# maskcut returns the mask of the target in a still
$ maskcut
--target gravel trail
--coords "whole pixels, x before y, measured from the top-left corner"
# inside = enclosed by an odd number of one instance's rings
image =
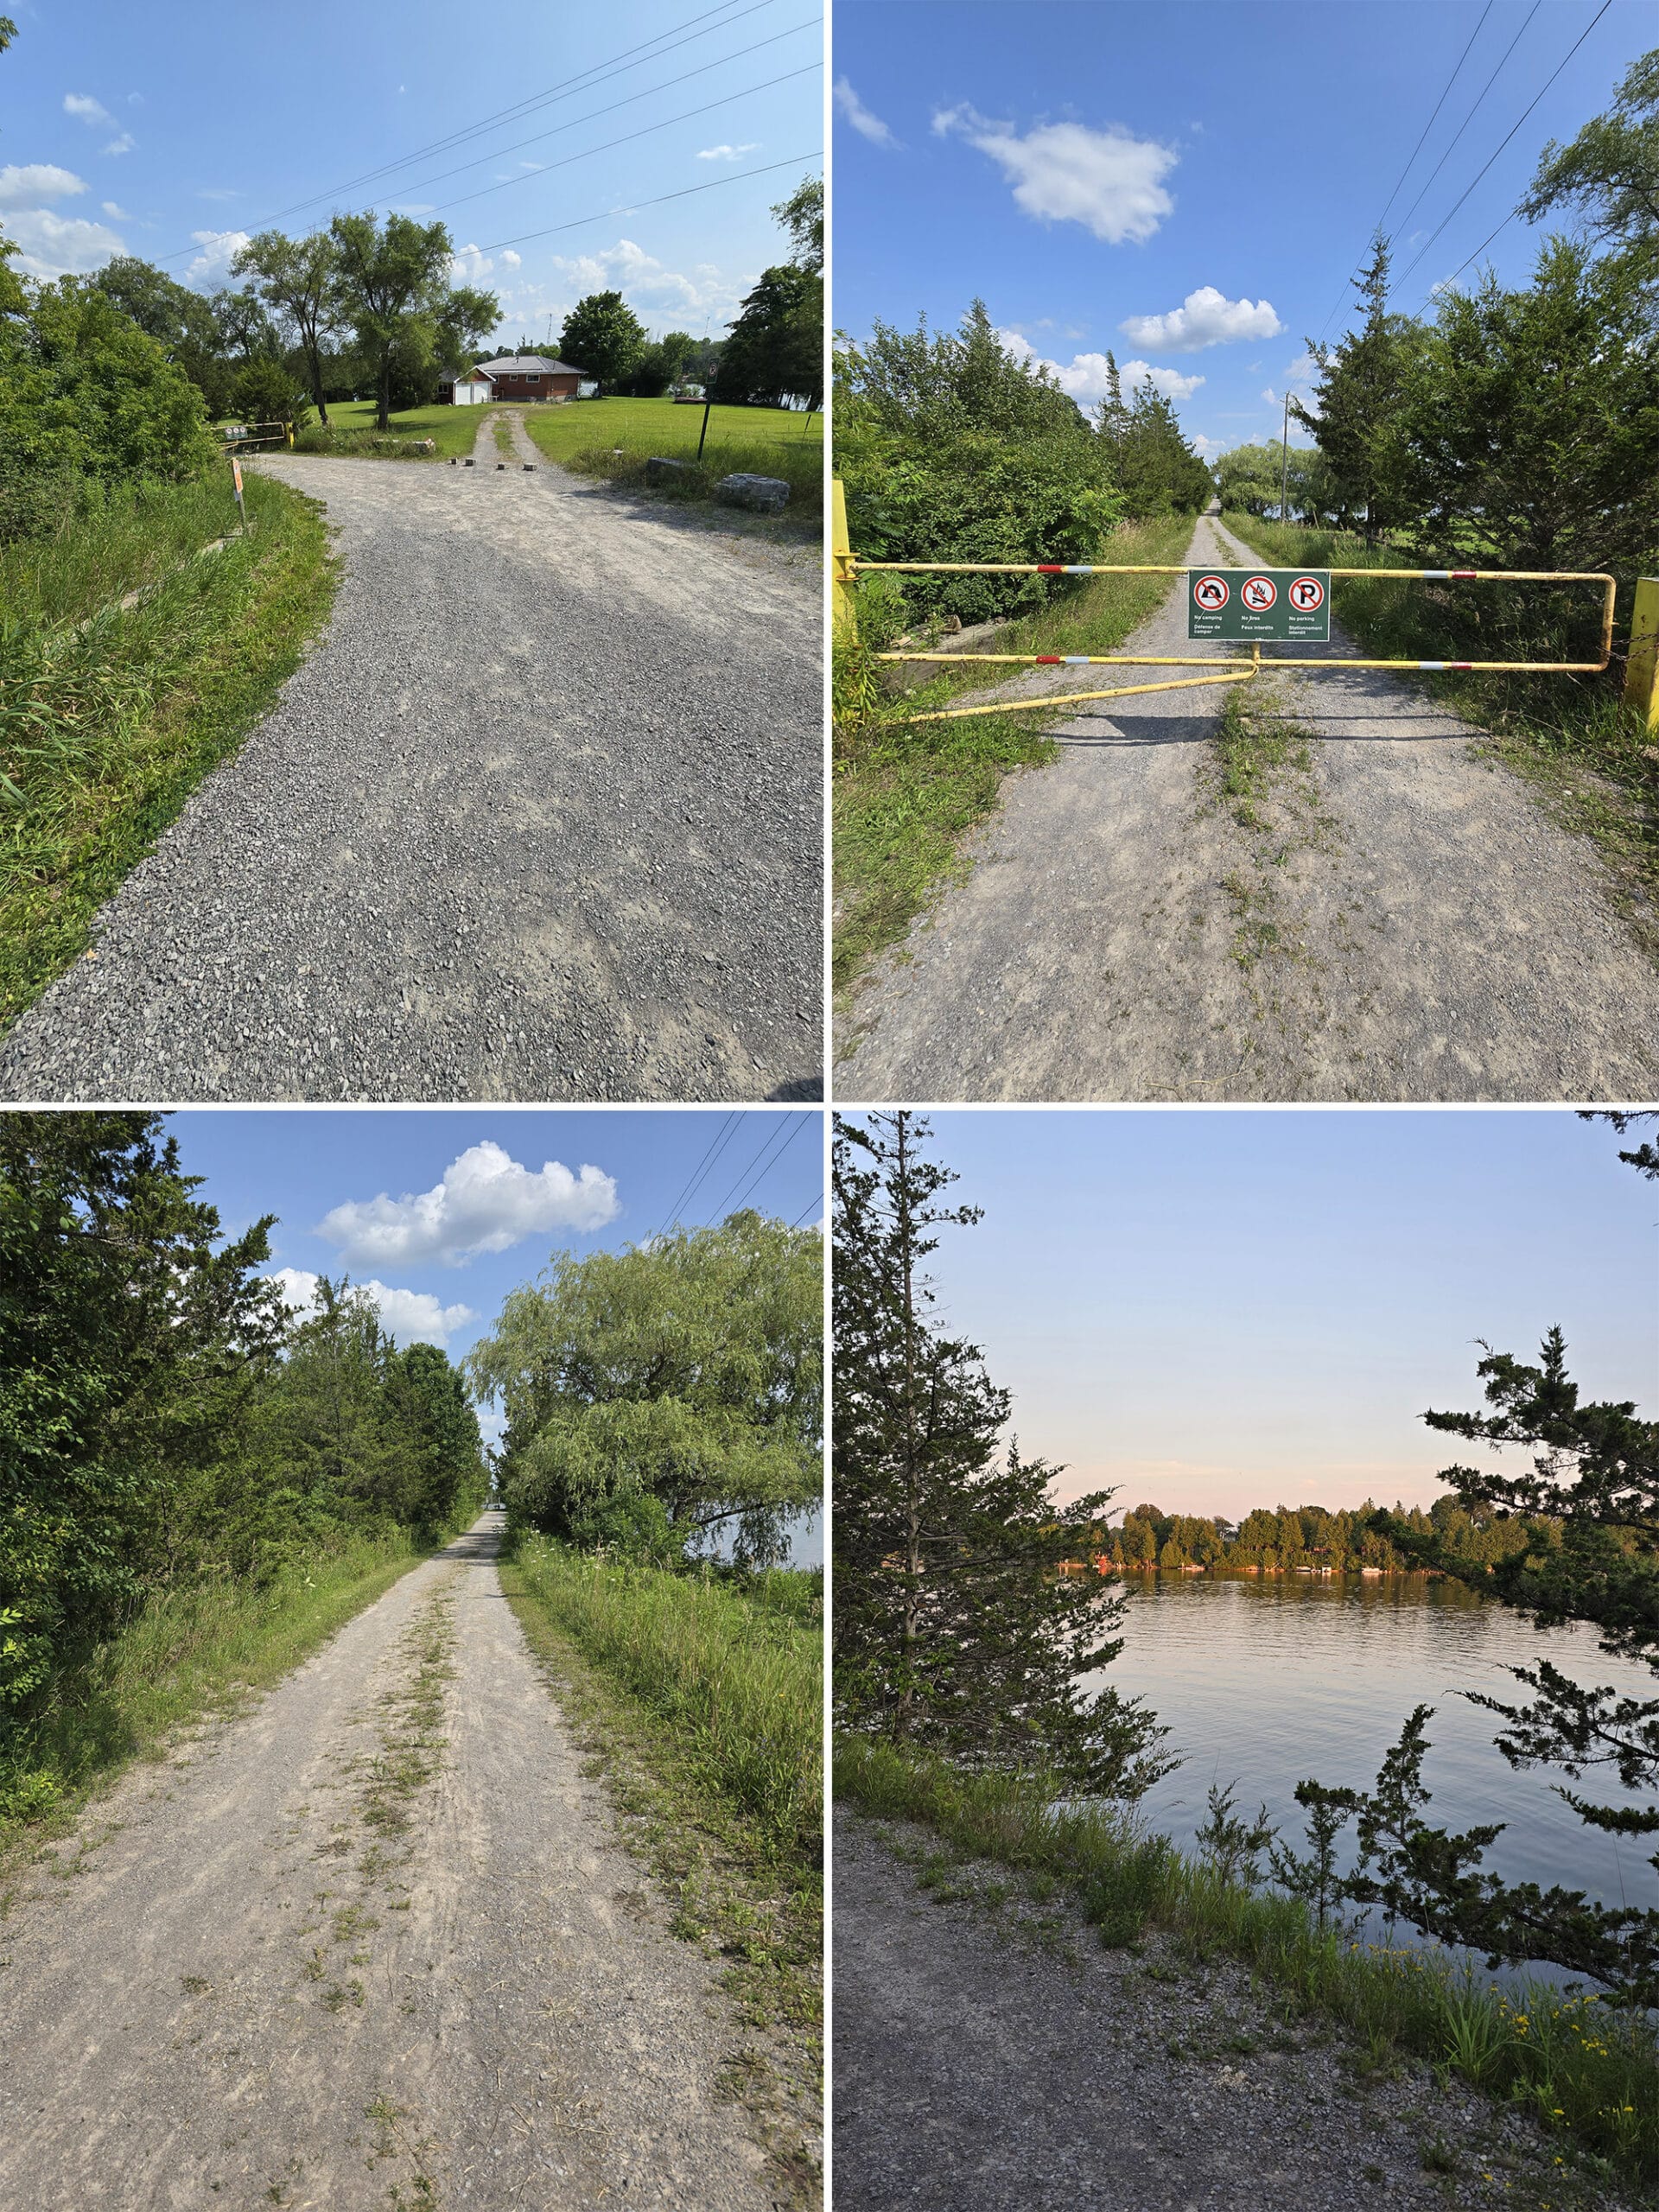
[[[1552,2145],[1528,2123],[1412,2065],[1389,2078],[1357,2070],[1351,2051],[1300,2023],[1288,2029],[1245,1970],[1225,1962],[1194,1968],[1155,1938],[1136,1953],[1103,1950],[1097,1935],[1067,1911],[988,1904],[983,1882],[1001,1869],[954,1869],[951,1902],[935,1902],[884,1839],[913,1859],[938,1841],[919,1829],[880,1829],[838,1810],[835,1832],[833,2175],[836,2212],[1352,2212],[1355,2207],[1538,2206],[1586,2207],[1592,2197],[1563,2185]],[[1424,2171],[1423,2146],[1440,2135],[1458,2159],[1454,2176]],[[1596,2186],[1595,2212],[1631,2212],[1622,2192]]]
[[[743,2037],[701,1953],[671,1936],[525,1647],[493,1567],[500,1516],[487,1514],[470,1535],[408,1575],[245,1715],[220,1726],[167,1766],[129,1775],[43,1867],[0,1927],[0,2204],[41,2212],[138,2212],[419,2207],[549,2212],[605,2204],[760,2212],[774,2202],[758,2149],[715,2085],[721,2062]]]
[[[1225,690],[1175,691],[1080,708],[1058,728],[1061,758],[1006,782],[1001,806],[970,842],[971,868],[875,967],[845,1027],[835,1090],[842,1100],[1643,1100],[1659,1089],[1659,970],[1617,912],[1595,849],[1549,818],[1517,777],[1474,750],[1479,734],[1408,683],[1381,671],[1332,670],[1258,680],[1245,693],[1313,733],[1306,769],[1281,777],[1255,831],[1241,827],[1217,793],[1212,737]],[[1126,649],[1204,654],[1185,642],[1185,599],[1179,590]],[[1187,561],[1255,564],[1238,538],[1202,518]],[[1008,696],[1077,689],[1077,671],[1053,669],[1004,687]],[[1355,651],[1334,625],[1331,654]]]
[[[512,423],[520,464],[501,468],[486,415],[473,467],[288,456],[259,465],[325,505],[344,569],[332,621],[264,723],[213,772],[95,920],[92,948],[0,1042],[0,1097],[46,1101],[732,1099],[817,1096],[822,1058],[821,563],[816,548],[686,521],[551,467]]]

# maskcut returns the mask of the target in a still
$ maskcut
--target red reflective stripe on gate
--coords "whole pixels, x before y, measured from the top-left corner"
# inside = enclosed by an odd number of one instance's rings
[[[1452,571],[1447,574],[1452,580],[1473,580],[1477,578],[1478,572],[1473,571]]]
[[[1062,574],[1066,572],[1064,564],[1037,564],[1037,572],[1041,573]]]
[[[1474,664],[1465,662],[1454,662],[1445,664],[1448,669],[1467,671],[1471,670]]]
[[[1056,655],[1035,656],[1037,664],[1065,664],[1065,657]]]

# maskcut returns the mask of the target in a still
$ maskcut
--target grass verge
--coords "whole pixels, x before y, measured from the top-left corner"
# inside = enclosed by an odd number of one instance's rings
[[[556,407],[527,407],[518,410],[531,438],[545,457],[575,472],[655,499],[708,505],[721,478],[738,472],[786,480],[791,487],[789,505],[779,518],[753,518],[789,533],[819,526],[823,513],[823,418],[789,410],[715,406],[710,413],[706,445],[700,461],[696,453],[703,421],[702,406],[680,406],[671,400],[614,398]],[[645,462],[655,454],[690,464],[668,482],[647,483]]]
[[[600,1560],[536,1535],[517,1535],[500,1567],[503,1586],[530,1643],[625,1818],[625,1838],[652,1867],[674,1901],[673,1929],[724,1959],[722,1980],[754,2042],[733,2059],[728,2088],[751,2111],[782,2184],[804,2202],[818,2183],[814,2152],[822,2081],[822,1580],[783,1573],[744,1585]]]
[[[391,413],[386,434],[378,432],[374,401],[330,402],[328,426],[315,422],[297,435],[296,451],[442,461],[471,453],[484,410],[479,408],[433,404]],[[435,443],[435,454],[429,455],[410,450],[416,442],[429,439]]]
[[[1311,963],[1316,957],[1287,921],[1281,894],[1289,873],[1302,856],[1316,851],[1333,854],[1340,842],[1339,825],[1322,804],[1311,747],[1311,733],[1279,713],[1260,678],[1229,690],[1199,777],[1199,806],[1225,813],[1243,834],[1241,861],[1221,881],[1233,915],[1231,957],[1248,977],[1269,958]],[[1259,1014],[1274,1010],[1274,995],[1255,993]]]
[[[1497,1988],[1427,1952],[1360,1942],[1349,1929],[1319,1925],[1300,1899],[1246,1887],[1112,1815],[1059,1806],[1039,1781],[963,1773],[942,1763],[862,1739],[842,1737],[836,1745],[836,1794],[866,1815],[920,1822],[964,1858],[1012,1867],[1044,1895],[1058,1882],[1109,1948],[1134,1947],[1150,1930],[1168,1930],[1195,1961],[1224,1955],[1256,1970],[1296,2011],[1334,2021],[1380,2066],[1396,2050],[1462,2076],[1484,2093],[1522,2109],[1563,2141],[1563,2157],[1650,2184],[1659,2175],[1658,2056],[1652,2027],[1598,2000],[1536,1985]]]
[[[963,839],[995,806],[1003,779],[1016,769],[1053,759],[1056,747],[1042,731],[1052,711],[1041,707],[956,721],[918,723],[911,718],[1017,672],[984,664],[936,664],[920,682],[906,685],[923,664],[879,664],[868,653],[842,645],[836,653],[834,778],[836,898],[835,988],[845,996],[878,952],[902,938],[916,915],[945,887],[965,873]],[[1168,597],[1173,580],[1158,576],[1101,577],[998,630],[995,650],[1014,652],[1112,652]],[[1189,516],[1123,525],[1101,547],[1102,556],[1128,564],[1172,565],[1182,559],[1194,527]],[[1077,688],[1110,687],[1114,673],[1086,671]]]
[[[175,505],[159,499],[156,550],[145,553],[124,509],[108,531],[93,518],[75,526],[69,543],[29,554],[32,599],[12,599],[0,624],[0,1028],[10,1024],[85,950],[92,915],[154,844],[207,772],[232,753],[270,704],[331,606],[336,577],[320,506],[272,480],[250,474],[245,489],[252,534],[179,568],[162,557],[218,534],[226,520],[207,486],[178,486]],[[142,598],[124,611],[107,595],[139,586]],[[81,529],[93,542],[72,542]]]
[[[397,1540],[368,1540],[295,1564],[260,1587],[226,1577],[185,1587],[154,1600],[124,1632],[55,1682],[43,1709],[0,1738],[0,1870],[16,1852],[63,1831],[94,1786],[107,1783],[134,1760],[156,1756],[183,1727],[200,1723],[281,1678],[426,1555]]]
[[[1411,677],[1490,738],[1491,752],[1529,780],[1562,825],[1591,838],[1609,866],[1622,906],[1655,950],[1659,950],[1659,753],[1640,718],[1619,696],[1623,667],[1617,658],[1605,676],[1428,672]],[[1528,586],[1530,601],[1501,588],[1355,578],[1334,583],[1332,612],[1363,650],[1375,657],[1595,658],[1599,606],[1592,586],[1552,594]],[[1265,560],[1281,565],[1377,567],[1409,564],[1415,556],[1339,532],[1314,531],[1229,512],[1224,523]],[[1495,617],[1536,607],[1536,634],[1517,645],[1514,635],[1482,636]]]

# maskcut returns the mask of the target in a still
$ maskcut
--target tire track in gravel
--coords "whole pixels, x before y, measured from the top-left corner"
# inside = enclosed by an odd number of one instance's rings
[[[493,1515],[369,1607],[277,1688],[168,1764],[124,1778],[78,1838],[46,1853],[0,1926],[0,2203],[41,2212],[195,2212],[198,2207],[553,2212],[606,2203],[760,2212],[775,2202],[763,2154],[720,2082],[743,2033],[702,1955],[672,1936],[526,1649],[495,1573],[500,1516]]]
[[[1380,671],[1333,670],[1264,679],[1239,690],[1254,707],[1292,717],[1313,734],[1306,771],[1283,778],[1259,830],[1245,830],[1217,798],[1213,736],[1228,690],[1160,693],[1075,710],[1056,730],[1061,758],[1007,780],[999,809],[970,842],[971,868],[874,968],[844,1025],[835,1092],[842,1100],[1639,1100],[1659,1090],[1659,970],[1619,917],[1595,848],[1546,817],[1519,779],[1479,750],[1480,735],[1408,682]],[[1185,642],[1185,600],[1177,591],[1125,650],[1206,654]],[[1187,562],[1255,565],[1248,549],[1208,516],[1197,524]],[[1076,671],[1059,669],[1000,687],[1010,697],[1076,688]],[[1332,655],[1355,651],[1333,623]]]
[[[1224,1959],[1198,1965],[1157,1935],[1135,1950],[1107,1950],[1074,1910],[1031,1907],[1005,1867],[947,1866],[944,1891],[919,1888],[910,1860],[938,1852],[938,1840],[923,1829],[871,1823],[838,1809],[835,1827],[834,2198],[837,2212],[1349,2212],[1362,2204],[1433,2209],[1548,2203],[1634,2212],[1633,2201],[1603,2183],[1567,2190],[1554,2143],[1530,2121],[1407,2059],[1389,2075],[1357,2067],[1354,2052],[1316,2022],[1295,2018],[1243,1967]],[[1456,2145],[1462,2172],[1455,2187],[1423,2167],[1423,2145],[1439,2133]],[[987,1883],[1017,1895],[993,1906]]]
[[[472,467],[288,455],[257,465],[325,505],[344,568],[331,623],[264,721],[211,776],[94,920],[92,948],[0,1039],[0,1096],[16,1099],[322,1100],[753,1099],[818,1096],[822,1050],[822,595],[817,549],[687,519],[536,462],[500,470],[486,413]],[[534,455],[516,419],[515,451]]]

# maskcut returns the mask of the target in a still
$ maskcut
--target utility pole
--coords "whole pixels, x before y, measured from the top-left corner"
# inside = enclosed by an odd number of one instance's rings
[[[1287,522],[1287,442],[1289,394],[1287,387],[1284,397],[1284,409],[1281,458],[1281,524]]]

